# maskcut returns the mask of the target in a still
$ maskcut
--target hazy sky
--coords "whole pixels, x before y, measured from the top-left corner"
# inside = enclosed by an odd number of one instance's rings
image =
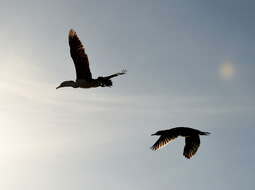
[[[255,151],[254,147],[255,131],[255,74],[254,52],[255,46],[255,2],[251,0],[125,0],[23,0],[0,0],[0,115],[0,190],[150,190],[160,189],[229,190],[252,189],[255,175]],[[69,28],[75,29],[86,47],[94,77],[101,75],[107,75],[127,69],[127,74],[113,79],[114,84],[113,88],[81,89],[64,88],[55,90],[61,81],[75,79],[74,67],[70,57],[67,37]],[[156,131],[177,126],[187,126],[211,132],[210,136],[201,138],[201,145],[196,155],[189,161],[182,156],[184,139],[180,138],[157,152],[153,152],[148,148],[158,139],[149,135]]]

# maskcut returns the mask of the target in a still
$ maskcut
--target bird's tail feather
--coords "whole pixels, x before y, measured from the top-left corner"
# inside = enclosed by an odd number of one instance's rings
[[[208,132],[201,132],[198,134],[203,135],[208,135],[212,133]]]
[[[102,87],[111,87],[113,85],[111,79],[109,79],[104,77],[100,77],[98,78]]]
[[[122,70],[121,72],[113,74],[114,75],[107,76],[103,78],[110,79],[116,77],[120,75],[126,74],[127,70]]]

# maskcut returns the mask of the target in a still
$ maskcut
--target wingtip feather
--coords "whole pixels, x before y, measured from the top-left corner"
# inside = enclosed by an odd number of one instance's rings
[[[70,29],[69,33],[69,37],[72,37],[76,35],[76,33],[74,29]]]
[[[156,148],[152,146],[152,147],[149,148],[153,151],[156,151],[157,149]]]

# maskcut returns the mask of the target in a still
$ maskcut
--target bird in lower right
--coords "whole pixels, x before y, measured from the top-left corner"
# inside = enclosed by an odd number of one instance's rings
[[[177,127],[172,129],[157,131],[156,133],[152,134],[152,136],[157,135],[155,136],[160,136],[159,138],[151,148],[151,149],[155,151],[163,147],[179,136],[185,137],[185,144],[184,148],[183,155],[184,156],[188,159],[195,155],[200,145],[200,135],[208,135],[211,133],[207,132],[203,132],[199,130],[191,128],[185,127]]]

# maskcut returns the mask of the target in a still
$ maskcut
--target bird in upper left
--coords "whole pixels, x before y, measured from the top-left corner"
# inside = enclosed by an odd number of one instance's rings
[[[71,81],[73,80],[62,82],[56,89],[64,87],[83,88],[87,88],[106,87],[110,87],[113,85],[111,79],[120,75],[126,74],[126,70],[122,70],[121,72],[116,73],[109,76],[99,76],[98,78],[94,79],[93,80],[91,72],[90,70],[88,57],[86,53],[85,54],[85,49],[80,40],[75,30],[71,29],[69,32],[68,38],[69,42],[70,49],[70,53],[73,60],[76,72],[76,81]]]

